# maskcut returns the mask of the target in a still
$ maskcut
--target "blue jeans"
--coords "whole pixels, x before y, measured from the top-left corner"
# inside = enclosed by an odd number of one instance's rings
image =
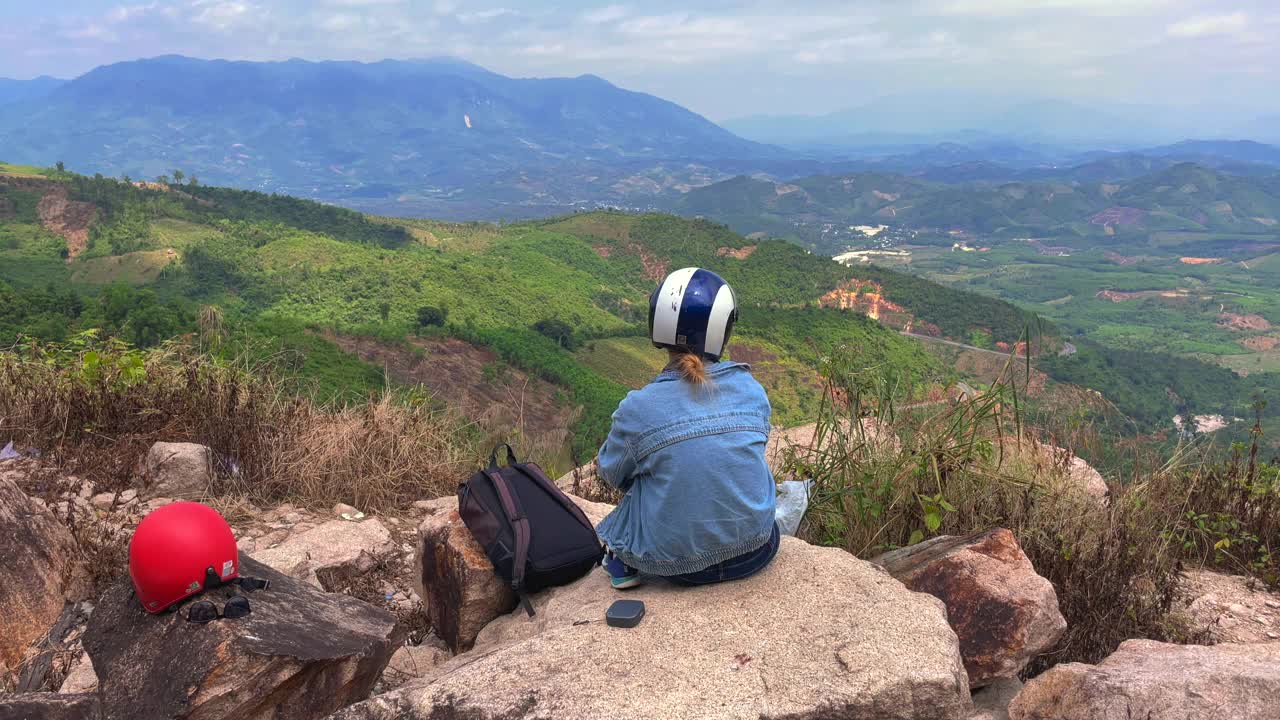
[[[768,542],[758,549],[712,566],[697,572],[666,577],[673,583],[686,586],[694,586],[712,584],[745,578],[758,572],[768,565],[777,553],[780,542],[779,527],[775,524]]]

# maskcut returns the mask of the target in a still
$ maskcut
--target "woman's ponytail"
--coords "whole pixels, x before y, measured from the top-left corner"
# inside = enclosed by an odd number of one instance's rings
[[[702,358],[696,354],[687,352],[677,353],[674,359],[676,367],[683,380],[694,385],[704,385],[708,380],[705,363]]]

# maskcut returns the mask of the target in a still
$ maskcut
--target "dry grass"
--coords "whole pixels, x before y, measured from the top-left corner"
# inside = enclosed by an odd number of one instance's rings
[[[266,367],[215,360],[179,343],[144,353],[88,336],[64,346],[32,345],[0,353],[0,435],[42,450],[56,465],[94,481],[100,490],[121,490],[133,483],[146,450],[156,441],[201,443],[214,449],[220,484],[215,494],[237,496],[262,505],[288,500],[309,507],[329,507],[341,501],[367,511],[384,512],[452,492],[478,458],[467,425],[450,414],[409,401],[401,402],[387,393],[360,405],[331,409],[285,392]]]
[[[902,396],[889,380],[836,363],[826,369],[828,385],[821,418],[811,444],[790,450],[785,467],[797,476],[815,479],[813,499],[801,533],[813,542],[841,546],[864,558],[938,534],[961,535],[998,526],[1012,529],[1039,574],[1052,581],[1069,629],[1057,648],[1028,669],[1033,673],[1064,661],[1098,662],[1126,639],[1136,637],[1169,638],[1166,622],[1184,553],[1182,535],[1187,509],[1195,505],[1201,475],[1180,462],[1137,470],[1131,482],[1113,485],[1109,504],[1090,496],[1071,478],[1066,463],[1047,458],[1024,423],[1018,397],[999,382],[990,391],[945,405],[908,412],[896,412],[894,398]],[[884,442],[885,432],[891,432],[898,442]]]
[[[341,501],[362,509],[391,509],[419,499],[436,497],[452,493],[474,457],[459,423],[443,412],[407,407],[384,395],[366,404],[328,412],[309,406],[294,412],[287,436],[274,440],[258,489],[272,497],[299,497],[314,505],[330,506]]]

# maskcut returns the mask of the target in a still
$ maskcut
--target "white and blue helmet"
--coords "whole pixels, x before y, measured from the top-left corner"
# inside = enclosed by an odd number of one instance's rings
[[[651,339],[656,347],[681,349],[718,360],[727,346],[737,315],[736,297],[731,287],[717,274],[705,269],[690,267],[671,272],[650,297],[649,326]]]

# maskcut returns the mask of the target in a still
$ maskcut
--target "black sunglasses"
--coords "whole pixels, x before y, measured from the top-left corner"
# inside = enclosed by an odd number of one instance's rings
[[[221,619],[238,619],[248,616],[252,611],[247,597],[237,595],[228,600],[221,611],[209,600],[201,600],[191,605],[188,610],[187,617],[188,622],[199,624],[205,624]]]

